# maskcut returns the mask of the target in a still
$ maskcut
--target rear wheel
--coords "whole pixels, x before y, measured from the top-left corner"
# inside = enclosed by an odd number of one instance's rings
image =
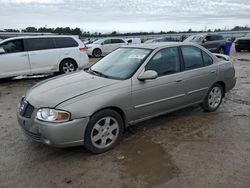
[[[85,132],[85,136],[84,139],[85,143],[84,144],[87,149],[96,154],[105,152],[109,150],[110,150],[116,146],[121,138],[122,134],[123,126],[123,121],[121,117],[117,112],[113,110],[107,109],[108,110],[103,110],[95,114],[91,117]]]
[[[214,84],[210,89],[205,98],[202,104],[202,107],[205,111],[212,112],[216,110],[217,110],[221,103],[224,95],[224,91],[221,85],[219,84]]]
[[[77,69],[77,65],[74,61],[70,59],[65,59],[67,60],[63,60],[60,65],[59,70],[60,73],[63,74],[72,72],[76,70]]]
[[[98,48],[97,48],[93,50],[92,55],[96,58],[97,58],[101,57],[102,53],[102,51]]]

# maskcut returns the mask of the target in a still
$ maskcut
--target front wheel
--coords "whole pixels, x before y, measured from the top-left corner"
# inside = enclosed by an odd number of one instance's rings
[[[205,111],[212,112],[216,110],[217,110],[221,103],[223,98],[224,91],[221,85],[219,84],[214,84],[210,89],[205,98],[202,104],[202,107]]]
[[[121,117],[117,112],[113,110],[107,109],[108,110],[103,110],[95,114],[91,117],[85,132],[84,143],[85,147],[92,152],[98,154],[98,153],[102,153],[107,151],[110,150],[116,146],[121,138],[123,129],[123,121]]]
[[[97,58],[101,57],[102,53],[102,52],[99,48],[95,48],[97,49],[94,49],[92,55],[96,58]]]

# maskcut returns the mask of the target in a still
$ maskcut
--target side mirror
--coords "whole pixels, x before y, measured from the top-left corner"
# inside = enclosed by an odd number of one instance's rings
[[[156,79],[158,77],[158,73],[157,72],[152,70],[149,70],[144,72],[140,75],[139,75],[138,79],[141,81],[149,80]]]
[[[2,48],[0,48],[0,54],[5,54],[6,53],[4,49]]]
[[[104,45],[103,41],[101,44],[102,45]]]
[[[203,41],[201,42],[206,43],[207,41],[207,39],[203,39]]]

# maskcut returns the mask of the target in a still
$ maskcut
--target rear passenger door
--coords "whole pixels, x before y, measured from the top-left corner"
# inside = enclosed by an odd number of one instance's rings
[[[184,82],[183,86],[186,92],[187,97],[186,98],[186,104],[190,104],[202,101],[206,94],[208,90],[213,84],[216,81],[218,73],[218,65],[213,63],[213,59],[204,51],[197,47],[193,46],[182,46],[181,49],[184,65],[184,70],[185,70],[182,74],[183,84]]]
[[[31,70],[33,74],[40,73],[45,73],[54,72],[58,70],[59,58],[59,53],[58,49],[55,48],[55,44],[53,38],[33,38],[25,39],[25,43],[28,49],[28,52],[31,66]]]

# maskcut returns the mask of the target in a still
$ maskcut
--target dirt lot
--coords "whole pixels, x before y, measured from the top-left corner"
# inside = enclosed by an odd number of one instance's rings
[[[29,78],[5,81],[1,81],[0,86],[0,181],[0,187],[117,187],[223,187],[250,187],[250,54],[245,52],[238,54],[232,52],[238,77],[237,86],[227,95],[219,110],[213,113],[205,113],[198,107],[189,108],[144,122],[130,129],[129,133],[115,149],[110,152],[99,155],[94,155],[85,150],[84,147],[78,147],[63,149],[52,148],[32,141],[25,137],[17,123],[15,114],[18,101],[31,86],[45,78]]]

